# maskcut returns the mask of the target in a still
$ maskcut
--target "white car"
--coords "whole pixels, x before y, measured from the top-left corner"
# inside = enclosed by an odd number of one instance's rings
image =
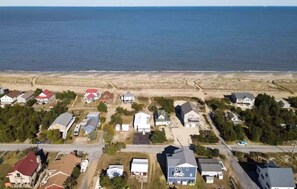
[[[247,144],[247,142],[243,141],[239,141],[235,143],[239,146],[246,146]]]

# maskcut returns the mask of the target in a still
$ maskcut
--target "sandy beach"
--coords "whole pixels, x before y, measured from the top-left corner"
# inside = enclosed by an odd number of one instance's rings
[[[101,72],[23,72],[2,72],[0,75],[0,86],[11,89],[21,90],[22,91],[33,90],[37,88],[46,88],[53,91],[71,90],[82,94],[86,88],[97,88],[102,91],[108,90],[118,94],[130,91],[141,96],[181,96],[198,97],[204,99],[210,97],[223,97],[224,94],[228,94],[232,92],[244,91],[248,91],[256,94],[264,92],[277,97],[284,97],[293,96],[297,91],[297,73],[281,72]]]

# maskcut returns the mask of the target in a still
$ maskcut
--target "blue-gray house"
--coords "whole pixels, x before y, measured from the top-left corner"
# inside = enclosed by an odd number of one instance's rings
[[[196,182],[197,169],[197,165],[193,151],[187,147],[185,148],[175,150],[173,154],[167,154],[167,180],[168,184],[177,184],[188,185],[195,184]]]

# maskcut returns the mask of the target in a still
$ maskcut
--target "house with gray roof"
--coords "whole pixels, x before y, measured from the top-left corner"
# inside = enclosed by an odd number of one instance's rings
[[[170,120],[168,114],[165,110],[158,110],[155,114],[155,125],[157,126],[162,125],[166,125],[166,126],[170,125]]]
[[[282,188],[289,189],[294,189],[296,185],[295,183],[294,176],[292,169],[293,168],[280,168],[272,162],[268,163],[263,166],[257,166],[258,180],[260,184],[262,189],[278,189]]]
[[[128,93],[122,95],[121,97],[121,101],[125,103],[133,103],[135,100],[135,95],[130,92],[126,92]]]
[[[75,120],[75,117],[70,113],[66,112],[58,116],[50,126],[48,130],[52,130],[57,129],[62,133],[62,138],[65,139],[66,139],[67,135],[68,132]]]
[[[184,126],[187,127],[198,127],[199,125],[199,117],[200,115],[198,107],[189,101],[181,105],[181,117],[183,121]]]
[[[242,105],[247,105],[251,107],[254,106],[255,98],[255,96],[253,94],[245,92],[240,92],[242,93],[231,93],[231,101],[234,103]]]
[[[32,99],[34,99],[34,92],[33,91],[29,91],[27,92],[26,92],[17,97],[17,102],[20,103],[24,104],[28,101]]]
[[[201,176],[203,176],[205,179],[206,183],[212,183],[214,182],[214,178],[223,179],[223,168],[219,161],[217,159],[209,158],[198,158],[198,168],[200,172]]]
[[[84,128],[85,134],[87,135],[94,131],[95,130],[96,130],[99,124],[99,118],[97,117],[89,117],[88,119],[87,117],[87,122]]]
[[[194,185],[196,182],[197,169],[197,165],[195,157],[193,151],[191,150],[187,147],[179,149],[176,149],[173,154],[168,154],[166,155],[167,163],[167,180],[168,184],[175,184],[190,185]]]

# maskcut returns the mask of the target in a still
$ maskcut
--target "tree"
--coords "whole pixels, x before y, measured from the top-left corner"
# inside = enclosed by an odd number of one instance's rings
[[[114,132],[114,127],[113,127],[110,125],[106,125],[108,124],[104,125],[103,130],[104,131],[103,136],[105,143],[110,143],[112,141],[115,131]]]
[[[30,107],[34,105],[37,101],[36,99],[31,99],[26,102],[26,106],[30,106]]]
[[[123,122],[120,114],[116,113],[112,115],[111,118],[110,124],[122,124],[122,122]]]
[[[135,102],[130,106],[137,112],[138,112],[143,109],[143,104],[139,104]]]
[[[149,111],[154,113],[155,112],[159,111],[158,110],[158,107],[155,105],[150,105],[148,108]]]
[[[68,101],[73,100],[76,98],[76,93],[72,91],[68,90],[67,91],[59,92],[58,92],[55,94],[56,98],[56,99],[61,100],[70,100]]]
[[[97,110],[100,112],[107,112],[107,105],[101,102],[100,103],[97,107]]]
[[[57,142],[61,137],[61,133],[58,129],[54,129],[52,130],[48,130],[46,133],[46,137],[53,142]]]
[[[81,167],[78,166],[74,167],[74,168],[72,172],[72,176],[75,180],[76,179],[79,177],[80,173],[80,168]]]
[[[42,89],[38,88],[34,91],[34,97],[37,97],[42,91]]]
[[[111,184],[112,188],[117,189],[121,189],[126,185],[126,181],[124,177],[120,176],[116,176],[111,180]]]
[[[97,137],[97,131],[95,130],[91,132],[88,136],[88,138],[92,141],[96,139]]]
[[[150,137],[150,139],[152,142],[153,143],[163,143],[167,141],[166,137],[165,132],[164,130],[160,131],[161,130],[154,130],[156,131],[152,131],[152,133]]]
[[[118,143],[114,143],[106,144],[104,148],[103,152],[109,154],[107,155],[112,155],[116,154],[116,152],[122,151],[120,150],[126,148],[126,144],[122,142],[116,142]]]

